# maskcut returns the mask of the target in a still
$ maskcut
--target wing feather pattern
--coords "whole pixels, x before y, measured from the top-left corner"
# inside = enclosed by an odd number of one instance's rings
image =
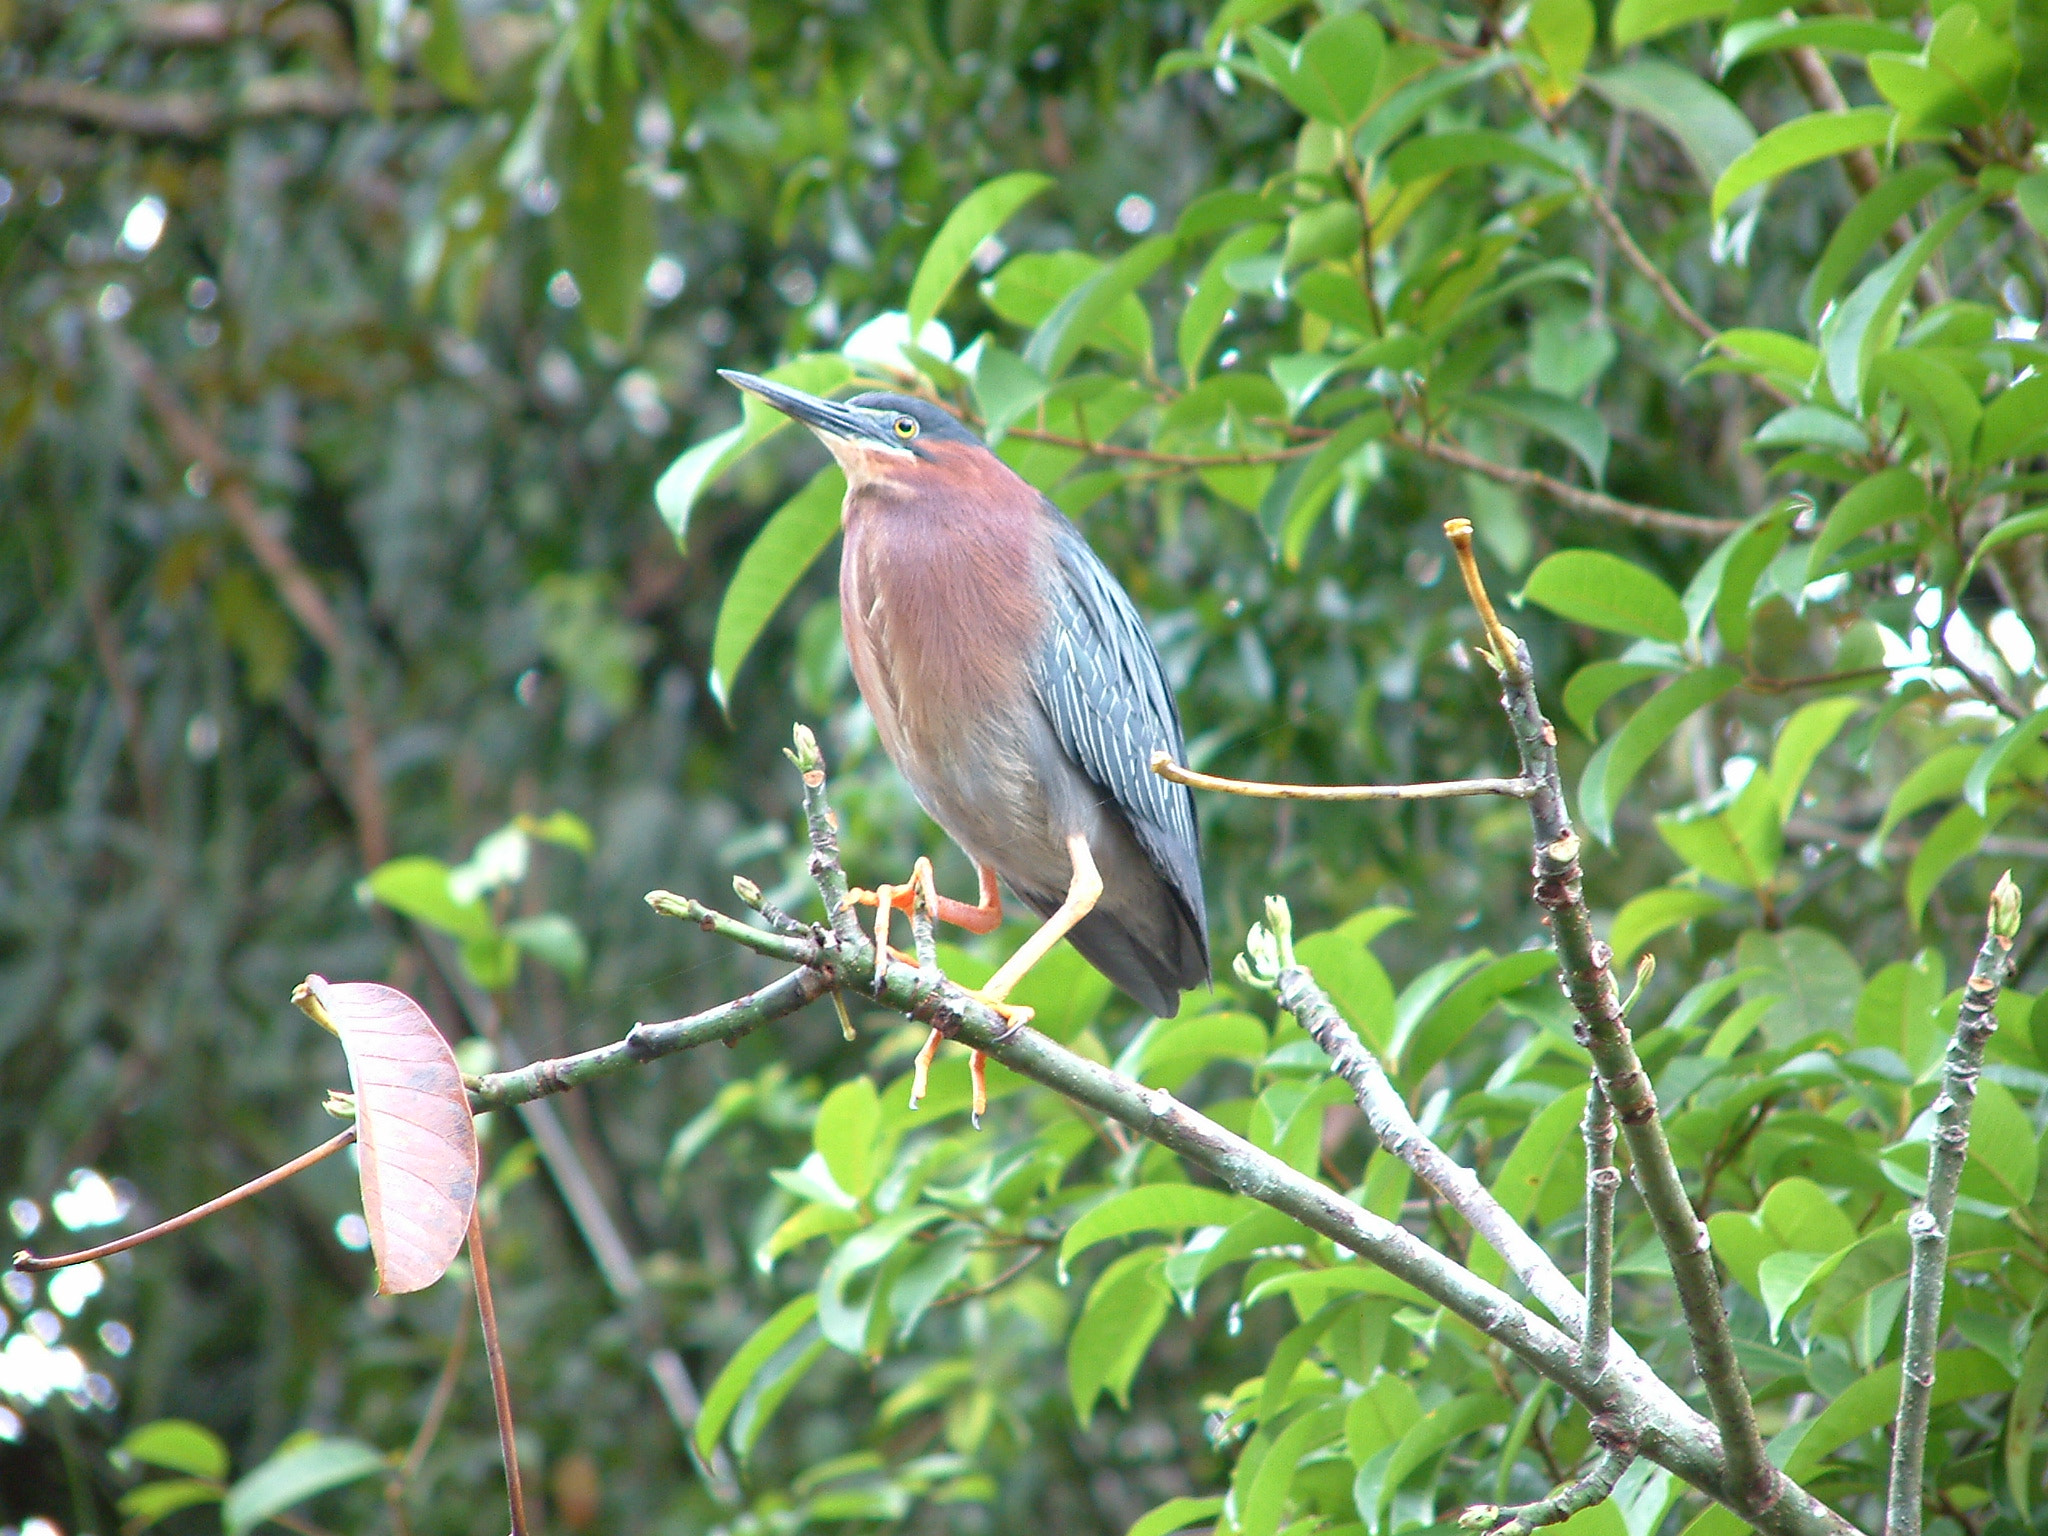
[[[1091,781],[1109,793],[1182,910],[1207,973],[1206,930],[1196,820],[1190,791],[1149,771],[1151,753],[1164,749],[1177,761],[1184,760],[1184,740],[1178,712],[1153,640],[1128,596],[1072,524],[1060,516],[1054,537],[1060,577],[1052,583],[1050,626],[1030,669],[1034,688],[1062,746]]]

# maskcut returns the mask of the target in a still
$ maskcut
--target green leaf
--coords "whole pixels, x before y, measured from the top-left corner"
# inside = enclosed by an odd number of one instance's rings
[[[1378,1494],[1377,1509],[1383,1517],[1401,1483],[1443,1449],[1479,1429],[1512,1418],[1512,1406],[1506,1398],[1494,1393],[1473,1392],[1457,1397],[1427,1413],[1411,1427],[1395,1447]]]
[[[548,912],[508,921],[502,931],[503,938],[571,980],[580,978],[588,969],[589,947],[574,922],[561,913]]]
[[[1733,8],[1734,0],[1619,0],[1610,18],[1610,37],[1613,48],[1618,51],[1696,20],[1723,15]]]
[[[1067,1369],[1070,1394],[1076,1417],[1084,1429],[1091,1422],[1095,1401],[1107,1390],[1120,1406],[1128,1407],[1129,1385],[1167,1314],[1171,1297],[1159,1270],[1164,1249],[1151,1246],[1123,1256],[1102,1272],[1091,1289],[1067,1345]]]
[[[1658,576],[1605,551],[1574,549],[1551,554],[1534,569],[1519,599],[1534,602],[1569,621],[1601,630],[1676,643],[1687,637],[1686,617],[1676,594]]]
[[[1781,823],[1792,815],[1811,767],[1852,716],[1863,706],[1854,698],[1822,699],[1803,706],[1783,723],[1773,747],[1769,772],[1776,795],[1778,815]]]
[[[1980,749],[1975,744],[1961,743],[1943,749],[1916,765],[1894,791],[1869,845],[1868,861],[1874,864],[1881,855],[1882,846],[1891,831],[1905,818],[1938,801],[1958,795],[1971,767],[1978,757]]]
[[[1682,674],[1640,706],[1589,760],[1580,782],[1579,809],[1588,832],[1603,843],[1612,842],[1614,813],[1626,788],[1684,720],[1740,684],[1743,675],[1733,667],[1717,666]]]
[[[760,443],[793,425],[792,419],[750,393],[742,393],[743,411],[741,423],[690,448],[670,465],[655,486],[655,498],[661,514],[680,548],[686,548],[690,513],[706,488]],[[768,372],[764,377],[817,395],[828,394],[853,375],[853,364],[838,354],[804,354]]]
[[[721,1370],[705,1396],[693,1436],[699,1452],[709,1460],[735,1409],[763,1366],[813,1320],[819,1307],[815,1292],[805,1292],[782,1307],[746,1340]]]
[[[1818,328],[1823,311],[1836,296],[1857,264],[1911,208],[1939,187],[1955,179],[1955,169],[1945,158],[1918,162],[1893,173],[1865,194],[1836,226],[1802,290],[1800,312],[1808,326]]]
[[[835,1347],[858,1357],[872,1357],[887,1335],[885,1298],[892,1272],[907,1264],[906,1243],[925,1229],[949,1219],[949,1212],[937,1206],[920,1205],[881,1219],[842,1242],[825,1265],[816,1288],[819,1330]],[[869,1270],[878,1272],[862,1283]]]
[[[1173,253],[1176,245],[1171,236],[1155,236],[1138,244],[1069,293],[1033,334],[1023,356],[1026,362],[1048,380],[1060,379],[1077,353],[1116,309],[1163,266]]]
[[[222,1517],[228,1536],[241,1536],[256,1526],[321,1493],[390,1470],[391,1462],[373,1447],[349,1438],[295,1437],[285,1442],[278,1452],[230,1487],[224,1501]]]
[[[191,1478],[174,1478],[148,1482],[126,1492],[118,1499],[117,1510],[123,1517],[123,1533],[139,1532],[181,1510],[201,1504],[220,1501],[224,1495],[218,1482]]]
[[[1493,1178],[1490,1189],[1494,1198],[1516,1223],[1526,1223],[1536,1209],[1538,1197],[1553,1178],[1569,1174],[1575,1183],[1584,1184],[1585,1162],[1580,1126],[1588,1093],[1583,1085],[1563,1091],[1534,1116]],[[1489,1245],[1474,1243],[1467,1263],[1472,1273],[1487,1282],[1498,1284],[1506,1273],[1505,1262]]]
[[[595,838],[587,822],[572,812],[558,808],[543,817],[523,813],[513,818],[513,826],[528,837],[570,849],[588,857],[595,851]]]
[[[1419,1080],[1475,1027],[1500,997],[1515,991],[1536,978],[1556,970],[1556,956],[1547,948],[1520,951],[1490,961],[1435,1003],[1409,1031],[1396,1035],[1388,1051],[1405,1079]]]
[[[1975,548],[1965,569],[1965,581],[1983,557],[1993,549],[2018,539],[2048,532],[2048,505],[2026,511],[2004,520],[1988,532]]]
[[[730,712],[732,682],[770,619],[838,533],[846,482],[836,463],[821,469],[767,521],[745,552],[722,598],[714,632],[709,687],[722,711]]]
[[[1737,157],[1714,183],[1711,204],[1713,218],[1719,219],[1736,198],[1753,187],[1762,186],[1795,169],[1857,149],[1885,143],[1892,132],[1895,114],[1886,107],[1867,107],[1838,112],[1817,112],[1801,116],[1770,131]]]
[[[1388,178],[1398,186],[1459,169],[1509,167],[1537,170],[1552,176],[1570,178],[1570,168],[1537,147],[1497,130],[1473,129],[1430,134],[1410,140],[1388,158],[1385,167]]]
[[[1659,836],[1689,867],[1710,878],[1744,890],[1761,891],[1771,882],[1782,850],[1782,835],[1769,776],[1758,772],[1735,795],[1720,795],[1700,806],[1657,816],[1656,825]]]
[[[1491,53],[1457,66],[1429,71],[1403,83],[1373,109],[1354,136],[1354,150],[1362,162],[1376,159],[1439,101],[1514,64],[1513,56],[1503,51]]]
[[[2005,1484],[2018,1507],[2022,1520],[2029,1518],[2032,1492],[2031,1455],[2035,1434],[2041,1422],[2044,1400],[2048,1400],[2048,1328],[2035,1326],[2006,1414],[2004,1454]]]
[[[1976,854],[1992,826],[1991,820],[1968,805],[1957,804],[1926,834],[1909,864],[1905,888],[1905,902],[1909,919],[1915,929],[1919,927],[1927,901],[1933,890],[1958,865]]]
[[[1897,1361],[1878,1367],[1846,1388],[1819,1414],[1786,1459],[1783,1471],[1796,1482],[1809,1479],[1828,1455],[1864,1435],[1888,1425],[1897,1413],[1901,1368]],[[1963,1399],[2008,1390],[2012,1377],[1991,1357],[1978,1350],[1942,1351],[1936,1358],[1932,1407],[1940,1407]]]
[[[760,1437],[777,1409],[830,1347],[826,1339],[819,1337],[794,1354],[768,1363],[756,1378],[753,1389],[743,1397],[731,1418],[730,1440],[743,1462],[748,1461]]]
[[[1577,402],[1532,389],[1506,388],[1471,394],[1463,403],[1488,414],[1545,433],[1564,445],[1583,462],[1596,485],[1603,480],[1611,441],[1607,429],[1597,412]]]
[[[981,347],[972,381],[976,405],[982,417],[985,439],[992,444],[1000,441],[1009,427],[1032,411],[1044,398],[1050,385],[1017,354],[989,342]]]
[[[1971,767],[1963,782],[1962,795],[1966,804],[1979,816],[1988,815],[1987,796],[1994,784],[2002,782],[2017,770],[2017,760],[2048,733],[2048,707],[2037,711],[2001,734],[1983,750]]]
[[[1920,436],[1946,465],[1959,468],[1968,466],[1983,410],[1972,390],[1955,368],[1917,348],[1897,348],[1877,354],[1870,363],[1871,383],[1900,399]]]
[[[219,1480],[226,1478],[230,1465],[228,1449],[218,1436],[202,1425],[183,1419],[159,1419],[144,1424],[127,1434],[113,1449],[111,1455],[197,1478]]]
[[[1617,972],[1623,970],[1656,935],[1725,909],[1730,905],[1720,897],[1697,889],[1667,886],[1644,892],[1629,900],[1616,914],[1608,938]]]
[[[480,99],[481,93],[470,63],[463,31],[459,0],[430,0],[431,27],[420,46],[420,67],[449,100],[471,106]]]
[[[1586,77],[1585,84],[1618,110],[1632,112],[1647,119],[1679,144],[1703,186],[1711,188],[1758,141],[1752,125],[1730,99],[1693,71],[1656,58],[1646,57]]]
[[[1924,950],[1912,960],[1891,962],[1873,975],[1863,989],[1856,1006],[1853,1037],[1858,1048],[1883,1048],[1894,1052],[1916,1076],[1926,1068],[1941,1048],[1936,1019],[1945,987],[1945,969],[1938,951]]]
[[[2030,1117],[2005,1085],[1988,1077],[1979,1080],[1971,1127],[1970,1160],[1989,1176],[1995,1186],[1993,1201],[2016,1209],[2028,1205],[2036,1188],[2039,1162],[2036,1133]],[[1973,1193],[1965,1183],[1964,1194]]]
[[[1287,73],[1274,83],[1284,96],[1307,116],[1345,129],[1355,124],[1372,102],[1386,44],[1378,23],[1364,11],[1348,11],[1331,17],[1310,30],[1287,58]]]
[[[1203,268],[1194,290],[1185,303],[1177,329],[1177,354],[1186,384],[1192,387],[1199,379],[1202,361],[1238,295],[1224,274],[1231,265],[1268,250],[1281,231],[1277,224],[1259,223],[1234,232],[1219,244]]]
[[[1791,517],[1789,508],[1782,507],[1755,518],[1727,542],[1728,555],[1711,599],[1713,618],[1725,650],[1739,656],[1748,651],[1751,629],[1750,619],[1757,583],[1789,538]],[[1687,597],[1691,599],[1694,591],[1689,587]]]
[[[1240,1536],[1276,1536],[1288,1495],[1311,1450],[1341,1431],[1344,1409],[1333,1403],[1296,1416],[1275,1437],[1266,1454],[1259,1459],[1249,1478],[1244,1477],[1245,1461],[1240,1461],[1240,1474],[1235,1491],[1239,1517],[1235,1527]]]
[[[1670,674],[1676,668],[1660,664],[1616,661],[1596,661],[1580,669],[1568,681],[1562,695],[1566,714],[1589,740],[1598,740],[1597,713],[1602,706],[1616,695],[1645,680]]]
[[[1245,1200],[1227,1192],[1185,1184],[1148,1184],[1112,1195],[1080,1216],[1066,1232],[1059,1251],[1059,1265],[1063,1276],[1069,1260],[1093,1244],[1142,1231],[1182,1232],[1195,1227],[1226,1225],[1245,1213]]]
[[[1383,967],[1367,946],[1372,934],[1361,934],[1357,917],[1335,929],[1297,941],[1296,952],[1302,964],[1310,968],[1348,1023],[1372,1049],[1383,1053],[1388,1049],[1394,1025],[1395,992]],[[1409,915],[1394,909],[1375,909],[1360,916],[1371,919],[1386,913],[1394,921]]]
[[[637,345],[645,304],[644,281],[657,250],[654,200],[645,175],[634,174],[640,152],[634,128],[640,92],[617,68],[603,68],[592,111],[572,108],[557,114],[558,140],[550,155],[563,169],[561,198],[549,225],[561,263],[574,275],[580,297],[578,311],[590,331],[626,350]],[[607,54],[620,46],[607,40]]]
[[[440,860],[422,856],[408,856],[382,864],[363,881],[371,897],[398,912],[439,931],[465,941],[486,943],[497,938],[497,928],[489,910],[481,898],[459,903],[450,893],[448,878],[451,868]]]
[[[1758,1267],[1758,1293],[1766,1308],[1770,1340],[1776,1342],[1783,1321],[1805,1294],[1810,1284],[1830,1263],[1830,1253],[1799,1250],[1782,1250],[1763,1258]]]
[[[1176,1497],[1152,1509],[1129,1528],[1125,1536],[1170,1536],[1198,1525],[1213,1525],[1215,1516],[1222,1510],[1225,1502],[1221,1496],[1206,1497]]]
[[[1936,21],[1925,48],[1919,54],[1873,53],[1864,62],[1873,86],[1899,109],[1901,128],[1974,126],[1997,118],[2011,94],[2020,66],[2019,53],[1999,30],[1983,23],[1973,5],[1959,4],[1945,8]]]
[[[1595,37],[1597,27],[1592,0],[1532,0],[1523,10],[1523,26],[1516,43],[1518,50],[1540,62],[1526,67],[1532,83],[1545,106],[1555,106],[1567,101],[1576,90]]]
[[[1859,410],[1872,360],[1896,338],[1900,310],[1919,272],[1961,224],[1982,205],[1982,193],[1959,201],[1865,278],[1822,324],[1821,341],[1829,385],[1838,401],[1851,410]]]
[[[1827,1032],[1847,1037],[1853,1029],[1854,1010],[1864,979],[1854,958],[1837,938],[1818,929],[1792,925],[1774,931],[1750,930],[1737,941],[1737,957],[1741,967],[1757,972],[1742,985],[1745,1000],[1775,997],[1775,1006],[1759,1018],[1758,1026],[1768,1043],[1777,1049]]]
[[[914,277],[906,307],[909,335],[920,336],[970,265],[977,249],[1003,226],[1022,206],[1054,184],[1054,178],[1037,172],[1020,171],[1001,176],[977,188],[953,209],[929,244]]]
[[[2048,373],[2037,372],[2002,391],[1985,406],[1975,450],[1975,460],[1985,467],[2039,450],[2044,438],[2048,438]]]
[[[1910,48],[1916,40],[1908,33],[1879,23],[1851,17],[1800,19],[1787,14],[1732,22],[1724,31],[1717,49],[1717,71],[1724,76],[1736,64],[1763,53],[1808,48],[1862,56],[1878,50]]]
[[[876,1089],[870,1079],[862,1075],[839,1084],[821,1103],[813,1129],[814,1145],[839,1188],[859,1200],[869,1195],[879,1175],[878,1138],[883,1118]]]
[[[1811,546],[1807,569],[1809,582],[1829,572],[1833,555],[1862,535],[1895,523],[1917,523],[1925,516],[1930,502],[1924,481],[1912,471],[1894,467],[1861,480],[1838,500]]]

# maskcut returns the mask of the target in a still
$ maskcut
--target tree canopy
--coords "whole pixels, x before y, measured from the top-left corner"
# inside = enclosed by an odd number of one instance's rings
[[[19,1238],[52,1249],[195,1204],[330,1136],[336,1049],[288,1006],[306,974],[388,983],[418,997],[473,1074],[590,1048],[760,989],[789,967],[648,911],[657,887],[719,904],[736,874],[801,923],[822,922],[790,723],[816,727],[847,872],[872,886],[932,852],[949,893],[974,883],[883,755],[846,667],[831,573],[841,484],[814,444],[716,379],[737,366],[823,393],[885,384],[945,402],[1079,525],[1144,613],[1176,690],[1196,771],[1322,786],[1516,776],[1530,771],[1443,525],[1460,516],[1553,728],[1592,928],[1611,959],[1769,1462],[1864,1531],[1883,1523],[1915,1232],[1947,1093],[1943,1062],[2002,871],[2026,898],[1976,1093],[1936,1325],[1925,1516],[1949,1536],[2020,1536],[2042,1504],[2048,1289],[2048,342],[2048,13],[2039,0],[1772,6],[1717,0],[1532,0],[1527,6],[1099,0],[1020,4],[0,0],[0,1193]],[[1574,1536],[1725,1536],[1745,1523],[1653,1456],[1630,1462],[1571,1390],[1430,1294],[1093,1108],[996,1066],[986,1127],[968,1128],[965,1051],[944,1054],[922,1108],[904,1100],[921,1025],[851,993],[849,1041],[831,1004],[481,1122],[482,1201],[533,1506],[552,1530],[1420,1530],[1612,1470]],[[1574,1277],[1588,1219],[1586,999],[1558,988],[1559,905],[1530,893],[1530,809],[1512,797],[1316,803],[1199,793],[1216,983],[1154,1022],[1063,949],[1019,993],[1052,1045],[1179,1101],[1366,1220],[1397,1226],[1574,1336],[1572,1321],[1386,1144],[1394,1105]],[[0,1288],[0,1524],[459,1531],[497,1519],[490,1391],[462,1284],[375,1296],[355,1183],[338,1160],[153,1248]],[[1614,1215],[1614,1325],[1646,1369],[1729,1430],[1659,1210],[1625,1187]],[[1385,1101],[1330,1071],[1334,1020],[1384,1067]],[[937,953],[970,986],[1022,937],[1016,926]]]

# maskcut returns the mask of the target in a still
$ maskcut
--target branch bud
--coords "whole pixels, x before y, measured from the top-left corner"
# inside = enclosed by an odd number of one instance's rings
[[[1498,1521],[1502,1512],[1498,1505],[1475,1505],[1467,1508],[1458,1518],[1460,1529],[1477,1531],[1489,1529]]]
[[[2011,871],[2007,870],[2001,876],[1991,894],[1987,926],[1990,934],[2010,943],[2016,938],[2021,923],[2022,905],[2019,889],[2012,880]]]
[[[744,904],[757,911],[761,909],[764,898],[761,889],[756,882],[741,875],[735,875],[732,882],[735,893]]]
[[[1285,897],[1270,894],[1264,899],[1265,927],[1271,934],[1277,947],[1278,969],[1292,969],[1295,964],[1292,942],[1292,929],[1291,910]]]
[[[692,909],[695,905],[690,899],[665,890],[657,890],[646,894],[644,899],[655,912],[661,915],[687,920],[692,919],[695,915]]]

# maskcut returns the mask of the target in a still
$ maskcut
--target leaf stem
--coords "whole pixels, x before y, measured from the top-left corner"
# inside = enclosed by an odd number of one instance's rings
[[[93,1248],[53,1257],[37,1257],[25,1249],[16,1254],[11,1264],[15,1269],[31,1273],[44,1272],[95,1260],[136,1247],[189,1226],[248,1197],[273,1187],[350,1145],[356,1138],[356,1128],[352,1125],[328,1141],[222,1195],[146,1229]]]
[[[527,1525],[510,1393],[488,1271],[480,1214],[472,1208],[468,1245],[491,1382],[498,1433],[505,1472],[512,1536],[527,1536]]]

